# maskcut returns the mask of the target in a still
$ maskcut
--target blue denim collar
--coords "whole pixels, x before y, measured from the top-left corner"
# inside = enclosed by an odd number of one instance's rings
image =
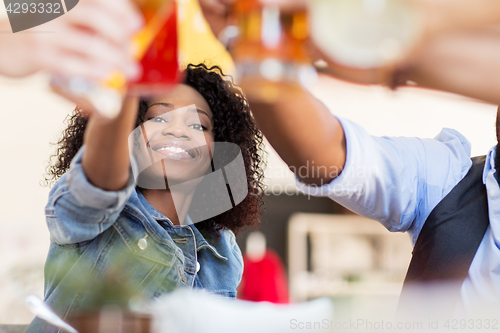
[[[192,222],[191,218],[187,215],[186,218],[188,225],[178,226],[173,224],[171,220],[160,212],[150,204],[141,192],[136,189],[137,194],[139,201],[142,205],[148,214],[158,222],[169,225],[169,227],[178,232],[182,232],[183,229],[191,229],[194,235],[196,242],[196,247],[197,251],[207,249],[214,254],[214,256],[221,260],[226,261],[229,259],[221,255],[213,245],[209,244],[205,238]]]
[[[174,226],[170,219],[161,213],[155,208],[151,205],[140,191],[136,189],[137,194],[140,202],[148,214],[156,220],[156,221],[161,222],[167,222],[172,226]]]

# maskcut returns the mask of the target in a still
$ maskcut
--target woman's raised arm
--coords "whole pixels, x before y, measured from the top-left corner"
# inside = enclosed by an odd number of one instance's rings
[[[130,162],[128,142],[128,137],[132,130],[136,120],[138,109],[138,98],[132,97],[127,97],[124,103],[120,115],[113,119],[108,119],[96,114],[91,115],[85,134],[84,143],[86,147],[82,160],[83,169],[88,180],[95,186],[108,191],[115,191],[123,189],[126,185],[130,177]]]

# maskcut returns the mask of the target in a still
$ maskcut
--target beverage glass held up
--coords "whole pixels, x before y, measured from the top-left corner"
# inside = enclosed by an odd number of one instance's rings
[[[415,49],[422,37],[424,20],[422,10],[415,1],[407,0],[307,0],[310,18],[311,38],[320,51],[329,59],[329,71],[336,76],[347,80],[364,83],[387,83],[391,84],[400,61],[404,59]]]
[[[97,112],[109,118],[115,117],[120,111],[123,97],[128,92],[137,95],[146,96],[165,91],[173,86],[179,81],[177,29],[176,2],[172,0],[134,0],[144,17],[145,27],[132,38],[132,51],[134,58],[141,62],[142,70],[141,77],[128,83],[123,73],[117,71],[113,73],[105,80],[101,82],[93,82],[80,77],[52,76],[51,87],[57,92],[75,102],[83,109]]]
[[[222,40],[226,41],[236,65],[238,78],[247,95],[264,102],[271,102],[275,100],[284,92],[297,87],[308,86],[316,82],[317,74],[311,63],[305,44],[309,34],[309,27],[307,9],[301,1],[291,0],[236,0],[231,9],[231,19],[236,24],[227,28],[222,35]]]

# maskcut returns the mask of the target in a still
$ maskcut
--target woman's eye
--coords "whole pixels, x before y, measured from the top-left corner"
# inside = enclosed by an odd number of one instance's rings
[[[163,118],[159,116],[157,116],[150,119],[153,122],[159,122],[157,123],[163,122],[167,122],[166,119]]]
[[[190,127],[194,129],[199,131],[203,131],[207,130],[207,128],[200,124],[193,124],[188,127]]]

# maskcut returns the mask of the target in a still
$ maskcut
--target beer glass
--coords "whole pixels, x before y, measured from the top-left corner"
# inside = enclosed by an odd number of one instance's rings
[[[237,35],[228,46],[236,65],[238,79],[248,95],[266,102],[271,102],[286,90],[294,86],[306,86],[315,82],[317,75],[311,63],[305,44],[309,34],[307,7],[294,0],[281,1],[281,3],[257,0],[236,0],[233,6],[231,15],[237,26],[226,29],[226,33],[237,31]]]

